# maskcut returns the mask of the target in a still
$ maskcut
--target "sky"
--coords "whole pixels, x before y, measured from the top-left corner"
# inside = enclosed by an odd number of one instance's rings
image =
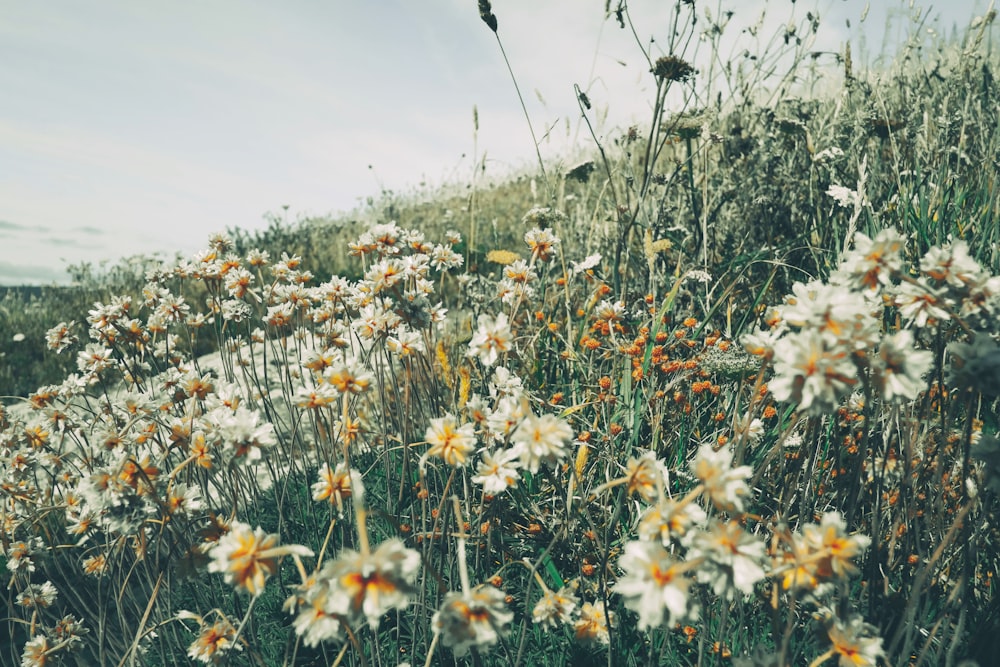
[[[0,285],[64,282],[66,265],[151,253],[192,255],[214,231],[265,228],[267,213],[279,213],[289,220],[348,212],[385,189],[404,193],[468,180],[483,157],[488,177],[531,168],[536,150],[496,39],[479,17],[475,0],[283,0],[217,0],[138,3],[131,0],[0,0]],[[581,127],[573,86],[577,83],[592,100],[601,137],[648,118],[653,82],[637,38],[604,16],[604,0],[493,0],[499,34],[524,98],[544,159],[569,159],[591,145]],[[803,22],[808,11],[818,12],[823,22],[812,49],[839,52],[849,40],[855,55],[880,53],[885,38],[898,38],[913,9],[909,0],[695,0],[699,13],[733,10],[725,48],[734,54],[756,46],[744,28],[764,17],[759,35],[768,38],[786,24]],[[631,0],[628,4],[640,40],[654,58],[667,53],[672,1]],[[929,13],[925,29],[963,29],[989,6],[988,0],[914,3]],[[699,66],[706,48],[690,58]],[[478,111],[478,132],[473,129],[473,107]]]

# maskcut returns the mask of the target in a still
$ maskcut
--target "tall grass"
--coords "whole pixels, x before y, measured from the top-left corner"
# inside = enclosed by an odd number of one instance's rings
[[[998,445],[998,132],[991,14],[955,42],[909,41],[890,67],[871,72],[834,53],[842,87],[810,98],[816,16],[782,29],[752,60],[721,58],[727,19],[680,0],[667,53],[646,52],[656,90],[649,122],[595,145],[591,159],[571,166],[550,162],[537,175],[415,203],[391,198],[346,220],[275,221],[265,232],[216,237],[192,260],[147,265],[101,282],[80,274],[77,288],[6,297],[0,328],[9,383],[31,372],[48,373],[0,414],[0,541],[9,578],[4,663],[105,665],[524,664],[949,665],[992,659],[996,632]],[[608,4],[608,19],[639,34],[625,2]],[[479,12],[502,46],[504,27],[487,1]],[[578,89],[582,122],[595,123],[594,100]],[[712,67],[695,67],[698,43],[713,49]]]

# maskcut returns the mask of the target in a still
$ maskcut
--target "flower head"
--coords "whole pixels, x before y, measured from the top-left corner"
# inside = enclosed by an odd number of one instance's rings
[[[487,650],[498,642],[501,635],[505,633],[508,625],[513,618],[513,614],[506,606],[505,595],[502,591],[488,584],[481,584],[468,593],[449,593],[445,598],[442,605],[434,615],[432,621],[435,633],[441,635],[443,645],[451,648],[457,657],[463,656],[472,648]]]
[[[274,427],[270,422],[258,423],[260,419],[260,413],[239,406],[233,413],[227,410],[218,410],[218,434],[224,446],[231,451],[234,460],[240,463],[250,463],[261,459],[263,449],[276,444]]]
[[[787,335],[774,344],[774,378],[768,385],[776,400],[796,402],[801,410],[817,415],[831,411],[856,382],[856,368],[850,360],[849,350],[838,346],[831,346],[821,333],[810,329]]]
[[[58,593],[54,585],[50,581],[46,581],[42,584],[30,584],[23,590],[16,595],[16,603],[22,606],[36,609],[50,607],[54,602]]]
[[[430,447],[426,453],[426,457],[438,457],[442,459],[448,464],[455,467],[464,467],[467,461],[468,455],[475,449],[476,439],[474,425],[470,423],[457,427],[455,417],[447,413],[444,417],[432,419],[430,425],[425,433],[425,438]]]
[[[532,251],[532,255],[540,261],[547,261],[552,258],[557,254],[560,243],[560,239],[548,229],[534,228],[525,233],[524,240]]]
[[[223,618],[209,625],[203,623],[198,636],[188,649],[188,656],[194,660],[207,664],[216,664],[223,660],[229,650],[242,650],[242,645],[234,642],[236,635],[236,629],[228,620]]]
[[[612,611],[605,611],[603,600],[592,603],[587,602],[582,605],[579,616],[574,625],[575,638],[582,643],[587,644],[593,643],[606,645],[610,644],[609,626],[614,627],[616,623],[616,614]]]
[[[516,486],[519,478],[518,470],[520,463],[517,453],[509,449],[498,451],[495,455],[483,450],[480,454],[480,462],[477,469],[478,474],[472,478],[472,482],[483,486],[483,492],[489,495],[496,495],[511,487]]]
[[[926,385],[922,377],[928,372],[933,364],[933,352],[914,349],[913,342],[913,333],[909,330],[903,330],[883,339],[878,351],[874,366],[876,382],[882,393],[883,397],[888,403],[899,399],[913,400]]]
[[[737,522],[732,520],[725,522],[714,520],[708,530],[695,532],[689,558],[703,557],[706,564],[698,570],[699,581],[710,584],[717,595],[731,597],[738,591],[745,595],[752,595],[755,583],[764,578],[765,574],[763,567],[766,549],[764,542],[758,537],[748,532]]]
[[[567,445],[573,438],[573,430],[566,421],[547,414],[541,416],[527,415],[512,435],[513,449],[518,455],[524,468],[536,473],[541,463],[554,464],[563,458],[568,454]]]
[[[854,236],[855,248],[844,259],[832,278],[833,282],[855,289],[873,289],[891,284],[891,279],[903,270],[902,253],[906,239],[894,229],[883,229],[873,240],[858,231]]]
[[[635,541],[626,544],[619,565],[626,572],[617,582],[614,591],[625,599],[625,606],[639,615],[639,628],[643,629],[672,624],[693,615],[689,607],[689,589],[691,581],[685,574],[683,564],[672,557],[661,544],[653,542]]]
[[[561,624],[568,624],[577,606],[575,596],[567,595],[561,591],[557,592],[546,590],[534,607],[532,613],[532,621],[537,624],[553,630]]]
[[[863,622],[858,616],[845,623],[839,619],[834,621],[828,630],[828,636],[832,644],[832,652],[838,656],[838,667],[876,667],[879,663],[879,658],[884,658],[885,654],[882,644],[882,638],[877,636],[875,628]]]
[[[404,608],[408,605],[410,596],[415,592],[414,583],[420,567],[420,554],[414,550],[406,548],[401,540],[393,538],[385,541],[373,552],[366,554],[347,549],[329,566],[327,579],[330,589],[325,611],[348,619],[353,622],[364,618],[372,629],[376,628],[382,616],[391,609]]]
[[[625,477],[629,495],[635,493],[648,503],[654,503],[661,497],[668,480],[668,473],[666,465],[656,458],[655,452],[647,451],[642,456],[630,459],[628,463]]]
[[[510,350],[512,337],[506,313],[501,313],[495,318],[483,314],[478,317],[478,328],[468,346],[468,357],[478,357],[484,366],[491,366],[495,364],[500,355]]]
[[[707,514],[697,503],[691,502],[682,503],[672,499],[666,498],[656,504],[649,507],[640,517],[638,528],[638,534],[641,539],[650,541],[659,540],[664,546],[668,546],[673,541],[683,539],[693,526],[703,523],[707,519]]]
[[[318,471],[318,481],[312,485],[312,498],[316,501],[326,501],[335,504],[341,512],[343,500],[355,494],[363,498],[365,490],[361,474],[356,470],[347,468],[344,462],[339,462],[332,471],[328,463],[324,463]]]
[[[255,596],[263,591],[266,580],[277,571],[278,563],[281,556],[292,553],[306,556],[313,555],[310,549],[297,545],[278,547],[278,536],[274,534],[265,534],[261,528],[251,529],[249,525],[233,520],[228,533],[220,538],[218,542],[209,552],[211,560],[208,567],[209,572],[223,573],[226,582]]]
[[[809,524],[803,527],[802,532],[805,541],[816,558],[816,574],[823,579],[845,578],[854,574],[858,571],[853,560],[864,552],[870,544],[871,539],[864,535],[849,536],[846,531],[846,524],[840,512],[833,511],[825,513],[819,525]]]
[[[705,487],[705,492],[717,508],[723,511],[743,512],[743,499],[751,494],[745,480],[752,474],[752,468],[748,466],[732,467],[732,451],[726,447],[717,451],[709,444],[704,444],[700,448],[691,465],[692,472]]]
[[[982,274],[982,268],[979,264],[969,253],[968,244],[962,239],[940,247],[936,246],[929,249],[920,262],[920,268],[924,275],[940,284],[946,284],[952,287],[961,288],[975,283]]]

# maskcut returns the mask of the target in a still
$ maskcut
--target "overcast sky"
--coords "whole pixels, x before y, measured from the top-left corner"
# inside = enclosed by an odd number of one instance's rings
[[[264,214],[289,205],[289,218],[347,211],[384,187],[398,191],[468,179],[473,167],[473,106],[479,113],[478,153],[487,153],[487,173],[497,175],[531,165],[535,150],[494,36],[479,19],[475,0],[222,0],[158,2],[62,0],[0,0],[0,284],[61,281],[66,264],[158,251],[191,253],[202,246],[211,232],[233,227],[261,228]],[[539,135],[552,128],[540,150],[550,159],[587,144],[578,129],[573,83],[587,90],[597,109],[608,110],[602,133],[647,117],[652,81],[634,37],[603,16],[604,0],[493,0],[500,33]],[[859,33],[864,0],[696,0],[697,7],[733,9],[736,27],[754,24],[766,6],[765,36],[817,9],[824,21],[814,49],[839,52],[850,38],[857,58],[863,39],[869,52],[879,52],[888,14],[902,27],[907,0],[876,1]],[[673,1],[633,0],[629,4],[641,39],[665,38]],[[963,28],[989,4],[984,0],[924,2],[937,29]]]

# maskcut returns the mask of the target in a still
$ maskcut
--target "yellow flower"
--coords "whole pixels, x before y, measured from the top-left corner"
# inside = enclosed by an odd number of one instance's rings
[[[507,250],[493,250],[488,252],[486,257],[487,261],[505,266],[511,264],[521,258],[517,253]]]

